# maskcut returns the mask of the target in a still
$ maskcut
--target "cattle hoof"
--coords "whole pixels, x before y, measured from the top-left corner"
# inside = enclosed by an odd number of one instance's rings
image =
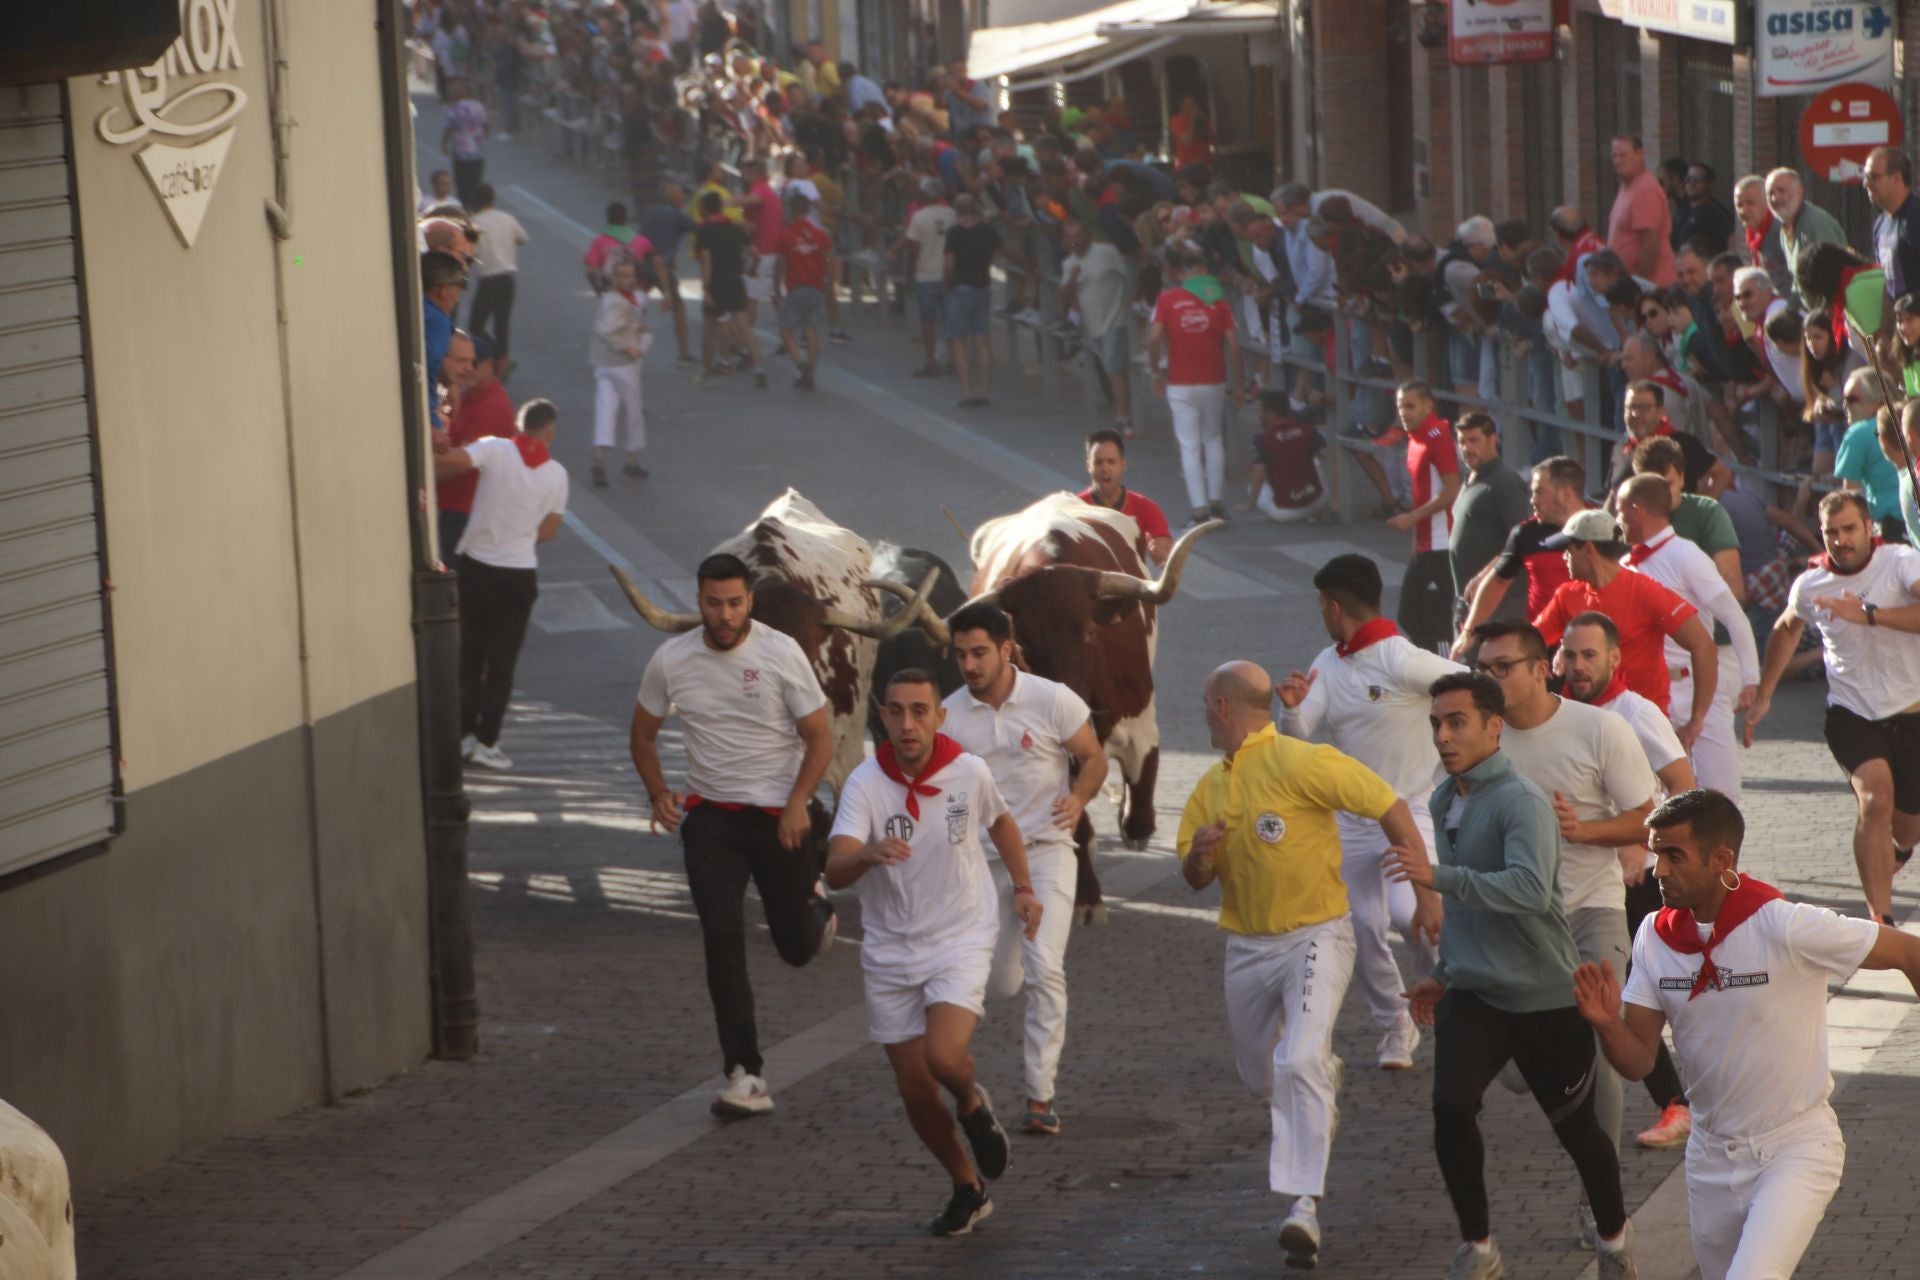
[[[1088,926],[1104,926],[1109,923],[1108,910],[1104,903],[1094,903],[1080,906],[1076,909],[1081,919],[1082,924]]]

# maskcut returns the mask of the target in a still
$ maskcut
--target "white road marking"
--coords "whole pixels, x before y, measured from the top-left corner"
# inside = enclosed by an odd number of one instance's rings
[[[542,583],[532,615],[532,622],[549,634],[631,629],[632,621],[610,611],[586,584],[575,582]]]
[[[1384,588],[1395,589],[1402,584],[1407,567],[1404,562],[1384,557],[1368,549],[1347,541],[1322,541],[1281,544],[1276,548],[1281,555],[1317,570],[1329,560],[1337,556],[1347,554],[1360,554],[1372,559],[1379,568]]]

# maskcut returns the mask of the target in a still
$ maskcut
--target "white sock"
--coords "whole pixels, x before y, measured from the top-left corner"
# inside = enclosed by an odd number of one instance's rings
[[[1624,1250],[1626,1246],[1626,1233],[1624,1226],[1619,1235],[1611,1240],[1596,1235],[1598,1250],[1604,1253],[1618,1253]]]
[[[1479,1241],[1469,1242],[1476,1253],[1484,1256],[1491,1253],[1493,1246],[1492,1239],[1490,1236],[1487,1240]]]
[[[1311,1216],[1317,1212],[1317,1201],[1316,1197],[1304,1195],[1296,1198],[1292,1207],[1292,1212]]]

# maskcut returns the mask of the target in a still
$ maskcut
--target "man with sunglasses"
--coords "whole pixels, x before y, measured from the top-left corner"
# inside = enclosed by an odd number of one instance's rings
[[[1714,190],[1715,174],[1710,165],[1697,161],[1687,165],[1682,183],[1682,197],[1673,220],[1670,242],[1675,250],[1689,241],[1697,239],[1717,245],[1726,245],[1733,231],[1736,220],[1733,210],[1717,199]]]

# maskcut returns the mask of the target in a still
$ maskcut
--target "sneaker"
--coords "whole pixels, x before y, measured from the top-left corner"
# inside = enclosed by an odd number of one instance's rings
[[[1302,1196],[1297,1199],[1281,1226],[1278,1241],[1288,1267],[1298,1269],[1312,1269],[1316,1266],[1321,1237],[1314,1197]]]
[[[959,1117],[959,1125],[969,1141],[977,1168],[985,1179],[997,1179],[1005,1173],[1010,1160],[1010,1145],[1006,1134],[994,1114],[989,1093],[983,1085],[975,1084],[977,1107],[971,1112]]]
[[[1630,1218],[1624,1225],[1618,1249],[1612,1249],[1596,1244],[1599,1280],[1637,1280],[1639,1274],[1633,1252],[1634,1238],[1634,1228]]]
[[[837,937],[837,910],[828,896],[826,884],[823,877],[816,881],[813,892],[816,908],[824,914],[825,922],[821,938],[814,954],[818,956],[828,951]]]
[[[1597,1234],[1596,1220],[1589,1203],[1581,1202],[1576,1207],[1576,1230],[1579,1247],[1587,1251],[1592,1251],[1596,1248]]]
[[[595,461],[591,468],[591,483],[594,488],[606,488],[609,482],[606,470],[602,463]]]
[[[931,1233],[936,1236],[949,1236],[966,1234],[992,1213],[991,1201],[984,1187],[956,1186],[946,1208],[930,1224]]]
[[[1406,1018],[1383,1034],[1378,1045],[1378,1065],[1381,1070],[1402,1071],[1410,1069],[1413,1064],[1413,1054],[1421,1040],[1420,1031],[1410,1018]]]
[[[764,370],[755,370],[754,377],[754,385],[756,389],[765,389],[768,385],[768,379]]]
[[[1058,1136],[1061,1131],[1061,1123],[1051,1101],[1045,1102],[1030,1099],[1023,1129],[1024,1133],[1042,1136]]]
[[[461,743],[461,759],[466,760],[471,760],[474,752],[478,745],[478,738],[470,733],[463,736]]]
[[[1655,1125],[1637,1134],[1635,1141],[1640,1147],[1652,1149],[1671,1149],[1684,1146],[1689,1138],[1692,1127],[1690,1106],[1683,1102],[1676,1102],[1665,1107]]]
[[[843,329],[831,329],[828,334],[829,343],[836,345],[848,345],[853,341],[852,336]]]
[[[710,1108],[711,1114],[721,1118],[743,1118],[764,1114],[772,1110],[774,1105],[767,1084],[762,1077],[746,1072],[743,1066],[735,1065],[729,1073],[726,1084],[716,1094]]]
[[[1504,1264],[1497,1243],[1490,1238],[1487,1247],[1483,1250],[1468,1242],[1463,1242],[1455,1252],[1445,1280],[1497,1280],[1504,1275]]]
[[[472,763],[494,770],[504,771],[514,768],[513,761],[496,745],[476,743],[474,750],[468,758]]]
[[[628,477],[641,478],[650,478],[650,473],[638,460],[630,460],[623,467],[623,474]]]

